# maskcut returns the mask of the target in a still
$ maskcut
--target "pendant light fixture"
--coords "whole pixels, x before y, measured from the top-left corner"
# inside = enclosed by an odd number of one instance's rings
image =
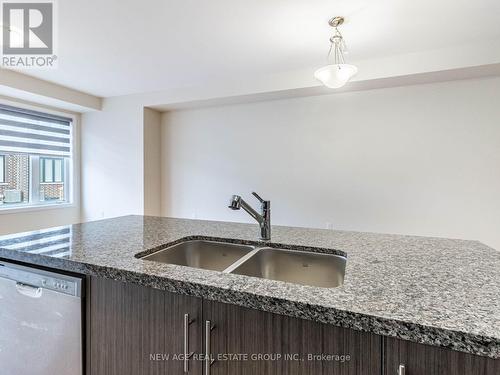
[[[346,50],[346,45],[338,27],[344,23],[344,17],[334,17],[329,21],[329,25],[335,29],[334,35],[330,39],[331,43],[327,58],[329,64],[319,69],[314,73],[314,77],[324,84],[326,87],[333,88],[339,88],[345,85],[357,72],[357,67],[353,65],[347,64],[345,62],[344,54]]]

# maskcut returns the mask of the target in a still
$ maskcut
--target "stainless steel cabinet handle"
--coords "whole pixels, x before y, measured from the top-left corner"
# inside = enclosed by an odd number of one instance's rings
[[[398,375],[405,375],[406,371],[405,370],[405,365],[401,364],[400,363],[398,370]]]
[[[194,353],[195,352],[189,352],[189,325],[194,322],[194,319],[190,319],[189,314],[187,313],[185,314],[184,315],[184,372],[187,373],[189,372],[189,360]]]
[[[203,375],[210,375],[211,366],[215,361],[215,360],[211,358],[211,331],[216,327],[212,325],[211,321],[207,320],[205,323],[205,356],[204,360],[205,366],[205,374]]]

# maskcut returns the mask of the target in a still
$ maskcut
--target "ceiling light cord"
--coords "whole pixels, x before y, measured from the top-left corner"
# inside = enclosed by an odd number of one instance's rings
[[[345,64],[345,60],[344,55],[346,48],[345,42],[340,32],[336,26],[334,35],[330,39],[330,47],[327,56],[327,62],[329,63],[331,60],[331,55],[333,50],[333,64]]]

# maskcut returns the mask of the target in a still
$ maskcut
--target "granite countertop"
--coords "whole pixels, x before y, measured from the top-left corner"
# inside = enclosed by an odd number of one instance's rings
[[[14,235],[0,237],[0,258],[130,282],[165,290],[345,327],[500,359],[500,252],[474,241],[273,226],[272,243],[316,248],[320,251],[340,251],[347,254],[347,265],[344,285],[337,288],[319,288],[141,260],[134,257],[137,253],[157,249],[180,238],[194,236],[228,238],[254,242],[259,232],[257,225],[207,221],[137,216],[127,216],[118,218]]]

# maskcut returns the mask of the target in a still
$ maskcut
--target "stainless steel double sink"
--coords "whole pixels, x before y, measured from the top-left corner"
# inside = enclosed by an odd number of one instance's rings
[[[286,249],[256,245],[249,245],[218,241],[198,240],[186,240],[140,258],[144,260],[204,269],[294,283],[305,285],[329,288],[341,286],[344,281],[346,262],[346,257],[339,255],[297,250]]]

